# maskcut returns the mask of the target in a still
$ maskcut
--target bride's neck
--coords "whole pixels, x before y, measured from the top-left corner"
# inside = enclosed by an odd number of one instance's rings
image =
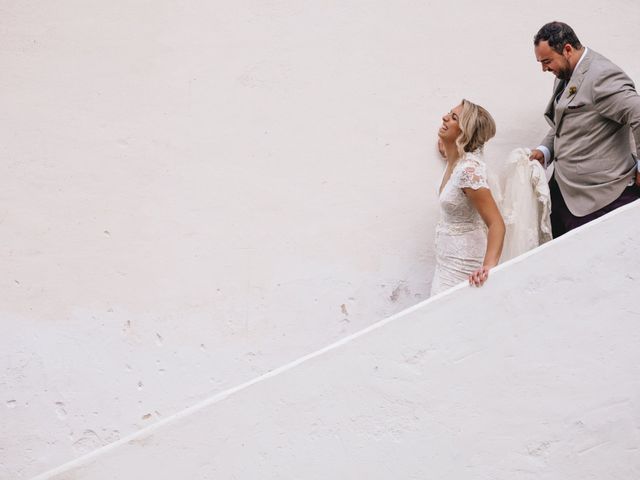
[[[455,143],[451,143],[453,144],[445,144],[444,147],[445,152],[448,165],[452,165],[456,163],[458,161],[459,157],[459,153],[457,147]]]

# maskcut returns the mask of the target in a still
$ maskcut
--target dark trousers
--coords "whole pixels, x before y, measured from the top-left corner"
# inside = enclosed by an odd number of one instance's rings
[[[562,196],[554,176],[553,176],[549,183],[552,208],[551,216],[552,232],[554,239],[571,230],[587,223],[639,198],[640,198],[640,188],[634,185],[627,187],[617,199],[604,207],[594,212],[582,217],[574,216],[569,210]]]

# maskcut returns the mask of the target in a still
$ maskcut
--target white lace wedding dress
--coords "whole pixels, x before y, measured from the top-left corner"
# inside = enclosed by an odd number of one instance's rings
[[[486,249],[487,235],[486,225],[473,205],[463,192],[462,188],[489,188],[504,218],[506,230],[501,263],[551,240],[550,211],[551,207],[549,190],[544,170],[538,162],[529,160],[530,150],[519,148],[511,153],[499,178],[488,174],[486,165],[479,151],[468,153],[455,166],[450,178],[439,194],[440,218],[436,228],[435,250],[437,263],[431,289],[431,296],[467,280],[468,275],[482,265]]]
[[[487,235],[486,225],[471,202],[463,192],[462,188],[471,188],[475,190],[489,187],[487,180],[486,166],[478,151],[465,154],[454,168],[449,179],[439,194],[440,212],[440,219],[436,227],[435,249],[436,253],[436,267],[431,288],[431,296],[466,280],[471,272],[482,266],[486,249]]]

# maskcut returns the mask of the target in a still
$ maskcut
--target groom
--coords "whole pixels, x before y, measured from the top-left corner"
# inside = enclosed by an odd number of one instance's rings
[[[617,66],[601,55],[582,45],[571,27],[561,22],[552,22],[543,26],[534,37],[535,55],[544,72],[549,71],[556,76],[553,94],[546,108],[545,116],[551,128],[539,147],[531,152],[530,160],[539,160],[545,167],[554,161],[554,173],[550,183],[552,210],[551,217],[553,236],[557,237],[640,197],[640,105],[640,99],[630,78]],[[630,147],[630,132],[635,140],[635,150]]]

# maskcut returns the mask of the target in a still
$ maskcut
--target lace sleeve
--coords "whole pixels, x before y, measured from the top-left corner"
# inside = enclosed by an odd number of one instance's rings
[[[458,188],[471,188],[475,190],[482,188],[489,188],[486,169],[484,163],[476,160],[466,160],[460,166],[460,170],[457,176],[455,184]]]

